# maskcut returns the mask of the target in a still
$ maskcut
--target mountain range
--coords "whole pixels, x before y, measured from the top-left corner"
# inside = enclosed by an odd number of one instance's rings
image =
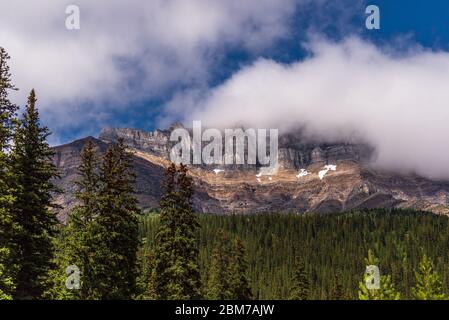
[[[258,165],[195,165],[189,166],[189,173],[193,178],[195,184],[194,207],[197,212],[220,214],[243,214],[281,212],[312,213],[332,213],[367,208],[411,208],[443,214],[449,213],[449,181],[435,181],[413,174],[401,174],[377,168],[374,163],[376,149],[366,144],[343,142],[323,143],[306,139],[299,132],[283,134],[279,137],[279,165],[277,174],[260,176]],[[158,204],[162,191],[160,186],[165,168],[170,164],[169,155],[173,143],[169,141],[170,132],[181,125],[177,124],[165,130],[157,130],[150,132],[125,128],[103,128],[97,138],[88,137],[55,147],[54,163],[59,170],[61,177],[54,182],[63,192],[57,195],[55,200],[62,208],[59,219],[65,220],[70,209],[75,205],[74,196],[77,167],[80,163],[82,150],[87,141],[92,141],[101,155],[111,143],[122,137],[134,156],[134,168],[136,175],[135,195],[144,211],[158,209]]]

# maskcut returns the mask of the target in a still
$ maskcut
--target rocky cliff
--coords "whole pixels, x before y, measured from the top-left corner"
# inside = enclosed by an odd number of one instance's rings
[[[290,133],[279,137],[279,169],[276,174],[260,176],[258,165],[211,166],[203,165],[190,167],[190,173],[194,180],[196,188],[194,206],[197,211],[218,214],[276,212],[315,212],[328,213],[345,211],[357,208],[396,207],[406,207],[433,211],[437,213],[448,213],[449,181],[433,181],[414,175],[401,175],[372,168],[371,163],[376,151],[370,146],[363,144],[338,142],[334,143],[322,143],[307,141],[298,133],[294,134]],[[137,175],[136,194],[140,204],[145,209],[156,209],[161,194],[160,183],[164,170],[169,164],[169,153],[172,145],[169,140],[172,127],[167,130],[158,130],[151,132],[129,129],[107,128],[102,130],[98,138],[89,137],[61,146],[55,147],[56,154],[54,160],[62,175],[56,184],[66,192],[57,198],[57,202],[65,207],[60,217],[64,218],[73,203],[74,182],[82,148],[88,140],[93,141],[101,155],[106,149],[108,144],[122,137],[134,155],[134,164]]]

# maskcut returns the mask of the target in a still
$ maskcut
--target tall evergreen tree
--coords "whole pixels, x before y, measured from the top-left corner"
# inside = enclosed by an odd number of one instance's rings
[[[298,258],[295,264],[295,268],[292,280],[292,285],[290,293],[290,300],[306,300],[310,298],[310,278],[308,273],[305,268],[305,264],[304,264],[303,260]]]
[[[17,276],[17,286],[14,296],[19,299],[40,298],[46,289],[47,277],[49,272],[53,266],[52,262],[54,251],[53,241],[55,236],[57,221],[56,215],[52,208],[52,193],[57,190],[50,180],[58,176],[56,169],[52,162],[53,152],[46,140],[49,134],[47,127],[40,126],[39,115],[36,105],[36,96],[33,89],[29,96],[26,110],[16,130],[14,137],[14,146],[12,153],[11,169],[14,177],[14,194],[15,198],[13,210],[13,217],[19,228],[14,237],[17,248],[15,258],[19,268]]]
[[[0,46],[0,150],[4,151],[10,147],[10,139],[12,138],[16,117],[16,111],[18,110],[18,106],[12,102],[9,98],[9,92],[17,90],[17,88],[12,84],[10,70],[8,63],[10,57],[4,48]]]
[[[400,293],[396,290],[394,286],[390,275],[380,275],[379,284],[379,288],[375,289],[367,288],[366,283],[368,275],[364,273],[364,278],[362,282],[359,283],[359,290],[358,295],[360,300],[400,300]],[[379,260],[374,254],[372,250],[368,250],[368,256],[365,260],[365,264],[368,266],[372,265],[377,266],[379,265]]]
[[[93,244],[96,253],[91,260],[93,265],[89,273],[89,279],[96,279],[94,290],[100,299],[130,299],[136,294],[137,263],[137,252],[139,245],[137,216],[139,212],[137,201],[133,195],[135,178],[132,167],[132,154],[127,151],[122,138],[119,141],[109,148],[104,156],[103,162],[100,169],[100,185],[98,195],[98,213],[94,220],[92,228],[95,240]],[[90,201],[87,197],[84,201]]]
[[[231,298],[238,300],[249,300],[253,298],[252,292],[250,287],[249,282],[247,275],[247,271],[248,267],[246,259],[246,251],[241,238],[237,236],[234,242],[234,247],[232,253],[233,253],[230,266],[231,280]]]
[[[11,299],[16,283],[16,277],[17,265],[13,263],[12,255],[15,250],[12,238],[13,233],[16,226],[12,217],[11,209],[14,199],[11,189],[11,175],[9,169],[9,158],[10,142],[13,132],[13,126],[16,116],[17,106],[9,100],[9,92],[16,89],[11,80],[11,75],[9,71],[8,61],[10,58],[4,48],[0,47],[0,299]]]
[[[199,227],[198,221],[193,211],[191,199],[193,194],[193,181],[187,174],[187,167],[182,164],[177,168],[173,163],[166,171],[163,186],[165,193],[160,202],[161,211],[160,218],[160,225],[156,236],[155,255],[155,286],[156,294],[158,299],[194,299],[200,297],[200,276],[198,262],[197,231]]]
[[[50,295],[51,298],[66,299],[96,299],[100,298],[100,294],[96,289],[100,280],[95,277],[93,269],[96,267],[94,259],[98,248],[96,248],[95,243],[96,232],[94,222],[99,213],[98,196],[100,183],[99,176],[99,161],[94,144],[89,140],[84,147],[81,154],[81,162],[78,168],[79,179],[75,182],[77,189],[75,195],[78,205],[71,211],[59,248],[56,261],[58,266],[54,276],[54,289]],[[79,290],[68,290],[65,286],[66,272],[66,268],[73,265],[77,266],[80,269],[81,281]]]
[[[230,241],[228,235],[223,230],[219,230],[217,239],[213,249],[210,268],[208,274],[208,279],[205,294],[207,299],[214,300],[225,300],[234,298],[233,285],[237,292],[237,286],[241,284],[236,282],[240,280],[236,273],[234,279],[231,270],[231,254]],[[239,267],[236,263],[238,261],[232,261],[235,263],[232,271],[237,272]]]
[[[412,290],[413,295],[415,299],[422,300],[441,300],[447,298],[443,291],[441,279],[437,272],[434,269],[432,261],[424,254],[420,262],[418,271],[415,272],[416,283]]]

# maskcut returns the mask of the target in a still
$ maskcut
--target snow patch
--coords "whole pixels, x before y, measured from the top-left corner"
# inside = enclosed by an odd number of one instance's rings
[[[300,171],[296,177],[299,178],[309,175],[309,172],[308,171],[304,169],[300,169]]]
[[[325,165],[323,169],[324,170],[319,171],[318,175],[321,181],[323,179],[326,174],[327,174],[329,170],[334,171],[336,171],[337,166],[335,165]]]
[[[212,171],[216,174],[221,173],[219,172],[223,172],[226,170],[220,169],[215,169]]]

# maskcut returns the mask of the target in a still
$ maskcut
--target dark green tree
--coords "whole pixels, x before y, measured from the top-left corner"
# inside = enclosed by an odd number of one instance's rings
[[[247,271],[248,267],[246,259],[246,250],[240,237],[238,235],[234,242],[234,247],[232,251],[232,255],[230,267],[231,281],[231,298],[238,300],[249,300],[253,298],[252,292],[250,287],[249,282],[247,275]]]
[[[53,293],[48,297],[62,299],[96,299],[100,298],[100,294],[96,289],[100,280],[95,277],[94,268],[96,267],[94,259],[98,249],[95,245],[96,230],[94,222],[99,213],[99,189],[100,185],[99,172],[99,159],[94,145],[90,139],[84,147],[81,154],[81,162],[78,168],[79,179],[75,182],[77,189],[75,193],[75,197],[77,204],[70,214],[64,232],[56,260],[58,267],[57,271],[53,277],[55,280]],[[76,265],[80,270],[81,278],[79,290],[67,290],[65,283],[67,267]]]
[[[114,144],[106,151],[100,170],[100,185],[98,195],[98,200],[93,200],[92,206],[99,206],[92,226],[94,241],[92,245],[96,253],[92,258],[92,267],[89,271],[89,279],[96,279],[94,284],[85,284],[89,286],[93,286],[92,290],[98,299],[131,299],[136,293],[136,281],[138,269],[137,262],[137,253],[139,246],[137,217],[140,212],[137,206],[137,201],[133,195],[134,191],[135,176],[132,167],[132,154],[126,148],[122,138]],[[84,201],[90,201],[88,196]]]
[[[231,254],[230,241],[228,235],[223,230],[219,230],[212,254],[210,268],[209,268],[207,285],[205,291],[206,298],[212,300],[224,300],[233,298],[233,284],[235,289],[237,292],[237,286],[241,284],[237,282],[238,278],[236,274],[234,279],[231,270]],[[232,271],[237,271],[238,266],[235,264]]]
[[[163,186],[165,192],[160,202],[161,211],[160,216],[160,225],[156,236],[155,253],[155,286],[156,294],[158,299],[195,299],[200,297],[200,276],[198,262],[197,232],[199,227],[198,221],[193,211],[191,199],[194,191],[192,178],[187,175],[187,167],[182,164],[177,168],[173,163],[166,170]]]
[[[58,223],[55,211],[51,209],[52,205],[52,196],[56,189],[51,180],[57,177],[57,171],[52,162],[53,152],[46,140],[49,134],[47,127],[40,126],[39,115],[36,105],[36,96],[33,89],[29,96],[26,109],[14,135],[14,146],[12,152],[11,170],[14,177],[14,194],[15,198],[13,210],[13,217],[19,229],[13,236],[17,247],[15,254],[15,259],[19,269],[17,276],[17,286],[14,297],[20,299],[36,299],[41,298],[46,289],[47,277],[49,272],[53,267],[54,246],[53,246],[56,229]]]
[[[302,259],[297,258],[293,275],[292,280],[292,286],[290,292],[290,300],[305,300],[309,299],[310,293],[310,278],[308,273],[305,268],[305,265]]]
[[[11,209],[14,202],[14,198],[11,189],[11,176],[9,168],[9,159],[10,143],[13,133],[13,126],[16,116],[17,106],[9,100],[9,91],[17,90],[11,81],[11,75],[9,71],[8,61],[10,58],[4,48],[0,47],[0,299],[11,299],[16,283],[16,277],[17,265],[13,263],[12,254],[16,251],[12,238],[14,230],[16,226],[13,219]]]

